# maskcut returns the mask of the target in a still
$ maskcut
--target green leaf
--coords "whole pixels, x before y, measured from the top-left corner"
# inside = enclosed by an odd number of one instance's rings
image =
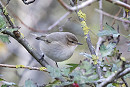
[[[4,79],[0,78],[0,81],[4,81]]]
[[[105,76],[106,78],[110,76],[111,74],[112,76],[112,72],[108,71],[105,73]]]
[[[68,67],[70,68],[70,72],[71,72],[80,64],[66,64],[72,67]]]
[[[25,83],[24,87],[38,87],[31,81],[33,80],[26,80]]]
[[[105,87],[116,87],[114,86],[110,83],[111,84],[109,84]]]
[[[70,72],[70,68],[62,68],[61,70],[61,74],[64,76],[68,76]]]
[[[61,85],[61,81],[57,80],[53,81],[53,82],[46,85],[45,87],[55,87],[59,85],[60,83]]]
[[[112,72],[114,72],[118,70],[120,68],[115,64],[113,64],[112,68]]]
[[[9,87],[9,86],[5,84],[5,85],[0,86],[2,87]]]
[[[80,66],[81,69],[86,69],[87,72],[89,69],[92,69],[92,65],[87,61],[83,61]]]
[[[127,74],[123,77],[126,78],[130,78],[130,72],[129,74]]]
[[[111,54],[111,53],[114,49],[116,45],[115,43],[111,43],[106,46],[104,44],[100,46],[100,52],[102,56],[102,57],[106,57],[106,56]]]
[[[5,28],[6,27],[6,23],[3,17],[3,16],[0,15],[0,29]]]
[[[112,83],[112,85],[116,87],[120,87],[120,84],[118,83]]]
[[[59,68],[55,68],[48,65],[47,67],[47,71],[50,72],[51,77],[53,78],[62,77],[62,74]]]
[[[101,31],[97,34],[99,37],[109,35],[113,35],[113,37],[118,37],[116,36],[120,35],[115,29],[107,24],[105,24],[104,29],[105,30]]]
[[[93,55],[91,55],[83,52],[79,53],[87,58],[90,58],[91,60],[92,56]]]
[[[92,75],[87,78],[93,80],[95,79],[95,81],[98,77],[98,75],[96,74],[94,75]]]
[[[0,33],[0,40],[5,43],[9,43],[10,42],[9,39],[8,35],[7,35]]]

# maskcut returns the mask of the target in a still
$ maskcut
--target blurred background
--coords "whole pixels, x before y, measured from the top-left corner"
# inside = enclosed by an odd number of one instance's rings
[[[29,5],[25,5],[22,1],[23,0],[10,0],[9,4],[8,4],[7,8],[9,15],[13,18],[16,25],[20,27],[20,31],[24,36],[32,47],[38,51],[40,53],[41,53],[39,49],[39,43],[32,34],[33,33],[41,34],[45,33],[49,33],[59,31],[65,31],[70,32],[76,35],[81,43],[83,43],[83,45],[77,47],[72,57],[69,59],[63,62],[58,63],[60,66],[71,63],[78,63],[85,58],[81,55],[78,53],[83,52],[85,52],[89,54],[90,54],[86,41],[83,34],[83,31],[77,16],[75,12],[74,12],[69,15],[64,19],[56,26],[52,28],[49,32],[35,32],[31,29],[27,28],[30,27],[37,31],[42,31],[46,30],[60,18],[65,14],[68,12],[59,4],[57,0],[37,0],[33,3]],[[11,43],[7,44],[5,44],[0,41],[0,63],[15,65],[20,65],[40,67],[40,64],[28,53],[24,47],[15,40],[14,39],[10,37],[10,39]],[[39,71],[27,70],[23,69],[19,69],[1,68],[0,66],[0,74],[3,75],[4,79],[8,81],[14,82],[21,86],[25,83],[25,80],[32,79],[36,84],[37,82],[39,86],[40,85],[50,82],[50,78],[47,73],[46,73]],[[97,33],[98,33],[100,29],[99,20],[99,13],[95,11],[95,8],[99,8],[98,6],[99,2],[95,2],[97,3],[94,3],[89,6],[82,9],[83,12],[86,13],[87,19],[87,24],[91,31],[90,30],[90,35],[92,43],[96,49],[96,44],[98,40],[98,38]],[[129,61],[130,59],[130,53],[126,51],[128,50],[127,42],[126,44],[127,39],[121,36],[120,39],[118,46],[119,51],[122,52],[122,56],[126,57]],[[104,0],[103,1],[103,10],[113,15],[114,15],[118,12],[120,8],[117,6]],[[130,32],[125,30],[124,27],[121,22],[117,21],[116,20],[116,24],[114,26],[115,30],[119,24],[120,33],[124,35],[128,35]],[[105,16],[104,15],[103,25],[107,22],[110,26],[113,20],[113,19],[109,17]],[[1,0],[4,6],[6,4],[6,0]],[[69,6],[69,0],[64,0],[65,1]],[[120,17],[124,16],[123,15],[122,11],[119,16]],[[19,22],[21,20],[23,23]],[[28,27],[24,26],[26,24]],[[86,0],[82,0],[82,2],[84,1]]]

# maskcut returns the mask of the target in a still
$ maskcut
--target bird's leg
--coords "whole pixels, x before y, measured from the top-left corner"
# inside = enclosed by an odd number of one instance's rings
[[[43,61],[47,64],[48,66],[49,64],[44,58],[44,53],[40,59],[38,60]]]
[[[58,65],[57,62],[55,62],[57,67],[58,69]]]

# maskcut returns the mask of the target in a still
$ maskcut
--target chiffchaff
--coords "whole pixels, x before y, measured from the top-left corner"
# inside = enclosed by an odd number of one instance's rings
[[[59,62],[69,59],[72,55],[74,51],[77,46],[77,45],[81,45],[83,44],[79,43],[77,38],[74,34],[67,32],[52,32],[54,33],[44,35],[40,37],[35,38],[38,40],[41,40],[40,47],[44,54],[51,59],[56,62]]]

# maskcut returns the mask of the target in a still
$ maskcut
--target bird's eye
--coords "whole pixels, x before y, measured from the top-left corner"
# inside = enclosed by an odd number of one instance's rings
[[[72,43],[74,43],[74,41],[69,41]]]

